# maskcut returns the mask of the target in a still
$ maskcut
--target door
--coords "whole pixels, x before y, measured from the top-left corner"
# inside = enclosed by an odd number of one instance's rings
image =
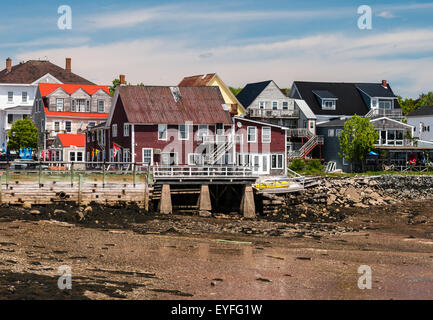
[[[252,156],[252,162],[253,172],[257,174],[262,175],[269,174],[270,162],[270,155],[256,154]]]

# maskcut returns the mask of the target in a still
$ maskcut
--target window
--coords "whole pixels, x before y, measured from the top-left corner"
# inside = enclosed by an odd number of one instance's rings
[[[198,137],[201,138],[204,136],[208,135],[208,125],[198,125]]]
[[[86,100],[82,99],[74,99],[76,100],[72,100],[72,112],[85,112],[86,110]]]
[[[55,121],[54,124],[54,130],[55,132],[59,132],[60,130],[60,121]]]
[[[8,92],[8,103],[13,103],[13,92]]]
[[[91,109],[90,106],[90,102],[88,99],[86,102],[86,112],[90,113]]]
[[[13,122],[13,114],[8,114],[8,124],[12,124]]]
[[[152,165],[153,163],[153,149],[147,148],[143,148],[142,151],[142,160],[144,164],[147,164]]]
[[[334,100],[328,100],[324,99],[323,101],[322,99],[322,109],[327,110],[335,110],[336,108],[336,101]]]
[[[131,162],[131,157],[130,150],[128,149],[124,149],[123,156],[123,162],[125,163],[127,163]]]
[[[403,137],[404,135],[403,130],[388,130],[386,134],[387,135],[387,139],[386,144],[389,145],[399,145],[399,146],[403,145]]]
[[[286,101],[285,100],[282,104],[282,109],[284,110],[288,110],[288,102]]]
[[[248,127],[247,130],[247,140],[249,143],[253,143],[257,141],[257,128],[255,127]]]
[[[274,169],[283,169],[283,154],[273,154],[271,157],[271,168]]]
[[[271,128],[269,127],[263,127],[262,130],[262,143],[270,143],[271,141]]]
[[[161,165],[166,165],[164,166],[173,165],[177,165],[177,153],[171,152],[162,152],[161,155]]]
[[[265,109],[265,102],[264,101],[260,101],[259,104],[259,108],[261,109]]]
[[[23,103],[27,103],[28,101],[28,96],[27,92],[22,92],[22,101]]]
[[[117,124],[113,124],[112,127],[112,137],[117,137]]]
[[[70,151],[69,154],[69,158],[70,162],[82,162],[84,161],[83,156],[83,152],[81,151]]]
[[[393,103],[393,101],[391,100],[379,100],[379,109],[388,109],[386,110],[392,109]]]
[[[272,104],[272,108],[273,110],[277,110],[278,108],[278,101],[273,101]]]
[[[76,107],[75,100],[72,100],[71,111],[74,112],[76,111]]]
[[[125,137],[129,137],[129,135],[130,125],[128,124],[124,124],[123,136]]]
[[[188,140],[189,138],[188,126],[186,125],[179,125],[178,129],[179,131],[179,140]]]
[[[224,135],[224,124],[220,123],[217,123],[216,126],[216,134],[219,135]]]
[[[202,165],[204,164],[203,157],[199,154],[189,154],[188,159],[188,165]]]
[[[89,121],[88,123],[88,127],[92,127],[96,126],[96,122],[94,121]]]
[[[104,100],[98,100],[98,112],[100,113],[104,113],[105,109]]]
[[[161,140],[166,141],[167,139],[167,125],[165,124],[159,124],[158,127],[158,140]]]
[[[72,131],[72,122],[70,121],[65,121],[65,129],[66,133],[71,133]]]
[[[57,108],[56,108],[58,112],[63,112],[64,108],[64,99],[56,99],[56,104]]]
[[[328,129],[328,137],[334,137],[335,133],[334,129]]]
[[[341,137],[342,131],[342,129],[337,129],[335,130],[335,134],[337,137]]]

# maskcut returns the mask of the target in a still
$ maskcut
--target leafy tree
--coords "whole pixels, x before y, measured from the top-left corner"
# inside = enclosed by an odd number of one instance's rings
[[[109,87],[110,94],[113,96],[114,96],[115,91],[118,85],[119,87],[120,83],[120,79],[117,78],[112,81],[112,86]]]
[[[284,95],[288,97],[290,93],[290,88],[284,88],[280,90],[282,91]]]
[[[426,94],[421,94],[419,98],[419,100],[416,105],[418,107],[429,106],[433,106],[433,91],[432,93],[431,91]]]
[[[239,94],[240,92],[241,90],[242,92],[242,88],[235,88],[230,86],[229,88],[231,91],[235,96]]]
[[[343,157],[351,163],[352,169],[354,164],[363,167],[366,156],[373,148],[375,143],[379,138],[379,133],[375,130],[374,126],[370,123],[370,119],[355,115],[350,119],[345,122],[344,128],[339,139],[342,153],[338,153],[340,157]]]
[[[416,101],[410,98],[406,99],[404,99],[400,96],[398,96],[398,101],[402,109],[404,115],[412,112],[416,109]]]
[[[403,99],[403,98],[399,96],[398,99],[399,103],[401,106],[404,114],[408,114],[408,113],[412,112],[421,107],[428,106],[433,106],[433,91],[432,93],[431,91],[426,94],[422,93],[419,97],[419,98],[415,100],[411,98]]]
[[[29,148],[36,149],[38,145],[39,136],[38,135],[38,130],[31,119],[27,118],[26,119],[18,120],[14,122],[11,128],[8,133],[9,139],[8,146],[10,150],[18,151],[23,148]]]

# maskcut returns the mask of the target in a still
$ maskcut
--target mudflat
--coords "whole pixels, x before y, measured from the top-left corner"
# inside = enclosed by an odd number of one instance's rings
[[[58,208],[46,207],[27,209],[12,207],[0,207],[0,299],[431,299],[433,295],[433,206],[428,199],[378,207],[341,209],[338,219],[331,221],[286,221],[277,219],[241,220],[237,217],[224,216],[216,218],[174,215],[168,216],[146,215],[138,210],[122,208],[93,208],[79,212],[73,207]],[[358,267],[368,265],[372,271],[372,289],[361,290],[358,286]],[[58,284],[60,265],[71,269],[72,290],[59,290]]]

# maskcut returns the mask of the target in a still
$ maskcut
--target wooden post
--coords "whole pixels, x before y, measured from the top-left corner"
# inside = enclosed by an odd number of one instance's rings
[[[73,172],[74,162],[71,163],[71,170],[70,168],[71,175],[70,173],[71,177],[71,187],[73,187],[74,183],[74,179],[73,181],[74,177]]]
[[[209,185],[201,185],[201,189],[199,199],[199,214],[202,216],[210,216],[212,208],[211,203],[209,188]]]
[[[6,188],[8,188],[9,178],[9,162],[7,163],[6,172]]]
[[[42,167],[42,163],[40,160],[39,165],[39,175],[38,179],[39,183],[39,188],[41,188],[41,183]]]
[[[103,178],[102,185],[103,183],[103,188],[105,188],[105,177],[106,163],[104,159],[103,168],[102,166],[103,174]]]
[[[133,165],[133,186],[135,189],[136,183],[136,166],[135,162],[131,165]]]
[[[78,206],[80,206],[82,202],[82,176],[83,175],[79,174],[78,179]]]
[[[160,213],[163,214],[171,214],[172,212],[172,205],[171,196],[170,185],[166,184],[164,184],[162,188],[160,203]]]
[[[147,179],[146,177],[144,188],[144,208],[145,212],[149,212],[149,188]]]
[[[0,174],[0,204],[2,204],[2,177]]]
[[[245,218],[250,218],[252,219],[256,218],[255,205],[254,200],[254,196],[252,188],[252,186],[245,186],[244,194],[242,198],[241,207],[241,212]]]

